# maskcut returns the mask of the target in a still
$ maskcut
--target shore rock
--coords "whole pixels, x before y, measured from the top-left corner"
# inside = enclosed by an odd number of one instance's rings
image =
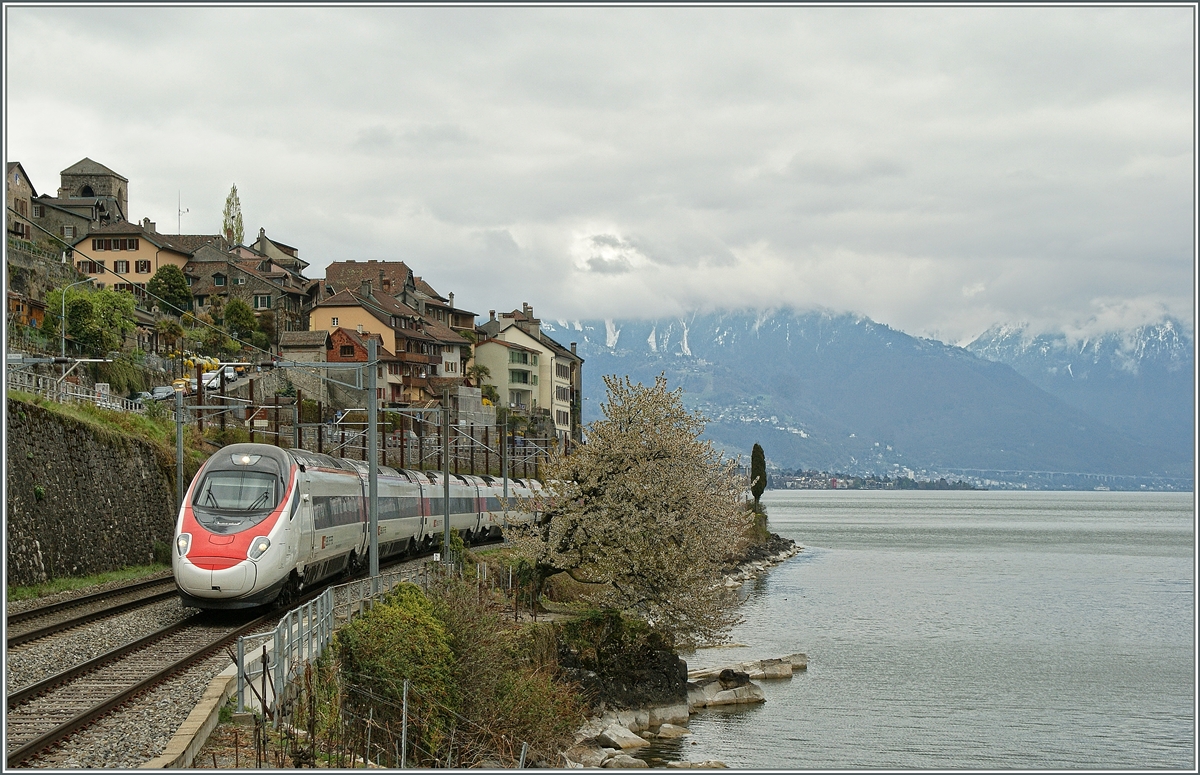
[[[596,739],[602,744],[619,748],[623,750],[630,750],[649,745],[647,741],[625,727],[618,724],[612,724],[603,731]]]
[[[690,735],[692,734],[688,728],[671,724],[663,724],[657,728],[656,737],[660,739],[673,739]]]
[[[624,754],[620,754],[605,761],[602,766],[604,768],[649,768],[649,764],[643,760]]]
[[[688,676],[690,681],[700,681],[715,678],[724,670],[732,670],[745,673],[753,680],[790,678],[795,670],[807,670],[807,655],[802,653],[796,653],[783,658],[747,661],[721,667],[716,667],[690,671]]]
[[[687,724],[690,716],[687,702],[681,702],[670,706],[651,707],[648,711],[648,726],[652,728],[664,725],[678,725],[683,726]]]
[[[761,688],[751,682],[747,673],[728,669],[724,669],[714,678],[708,678],[688,683],[688,697],[689,709],[693,710],[698,708],[738,704],[751,704],[765,701],[765,696]]]

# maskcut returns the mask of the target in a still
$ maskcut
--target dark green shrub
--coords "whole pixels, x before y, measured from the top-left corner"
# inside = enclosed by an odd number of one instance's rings
[[[369,707],[373,707],[374,720],[385,725],[398,723],[401,717],[404,679],[409,678],[409,739],[412,745],[409,760],[414,766],[430,766],[435,762],[431,754],[440,750],[454,725],[460,699],[454,682],[455,660],[445,628],[434,615],[432,603],[414,585],[401,585],[367,613],[356,619],[339,631],[335,644],[346,701],[365,717]]]

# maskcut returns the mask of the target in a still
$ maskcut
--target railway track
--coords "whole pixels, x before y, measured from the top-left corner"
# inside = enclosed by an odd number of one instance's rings
[[[7,768],[33,764],[60,743],[119,708],[136,703],[138,697],[212,655],[239,637],[267,626],[286,612],[273,610],[249,621],[232,613],[202,612],[30,685],[24,686],[8,695],[6,719]],[[170,597],[178,594],[172,579],[167,578],[98,593],[62,603],[10,615],[8,624],[27,627],[8,641],[33,638],[33,633],[43,629],[42,638],[115,613]],[[383,569],[425,558],[395,558],[380,564]],[[302,597],[302,603],[319,594],[325,585]],[[484,546],[502,543],[498,540],[484,542]],[[366,577],[365,571],[354,577]]]
[[[174,597],[178,594],[173,578],[167,577],[137,583],[11,614],[6,617],[6,644],[9,649],[77,627]]]
[[[201,613],[162,629],[153,634],[8,695],[6,716],[7,767],[14,767],[29,761],[71,735],[243,635],[262,627],[281,614],[274,612],[247,621]]]

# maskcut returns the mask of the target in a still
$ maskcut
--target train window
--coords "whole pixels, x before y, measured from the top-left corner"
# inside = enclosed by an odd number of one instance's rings
[[[276,476],[262,472],[244,470],[240,471],[212,471],[207,475],[194,496],[193,505],[197,520],[204,526],[218,533],[235,533],[259,523],[277,506],[280,495]]]

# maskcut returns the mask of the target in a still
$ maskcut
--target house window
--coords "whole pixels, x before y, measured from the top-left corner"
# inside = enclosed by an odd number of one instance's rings
[[[225,275],[217,274],[213,276],[213,280],[214,286],[222,287],[226,285],[226,280]]]
[[[65,225],[60,227],[60,236],[67,238],[75,238],[75,226],[67,226]]]
[[[135,262],[135,272],[141,274],[146,274],[151,272],[150,266],[151,262],[148,260],[139,260]]]
[[[188,285],[190,288],[193,284],[195,278],[191,276],[187,276],[186,279]]]
[[[567,365],[559,362],[555,367],[556,376],[564,380],[569,379],[570,375],[569,369]]]
[[[195,302],[197,307],[201,307],[205,305],[206,301],[206,295],[196,295],[195,298]]]
[[[254,295],[254,309],[270,309],[272,305],[272,300],[270,295]]]
[[[339,318],[335,316],[331,318],[331,325],[336,328],[339,324]]]
[[[340,357],[354,357],[354,349],[353,345],[342,345],[340,348]]]
[[[116,273],[125,274],[129,272],[129,262],[126,260],[116,260],[114,263],[114,270]]]
[[[531,359],[531,365],[536,366],[538,365],[538,355],[536,354],[532,354]]]
[[[38,204],[32,204],[32,213],[33,217],[39,218],[44,216],[44,205]]]
[[[139,250],[139,238],[130,238],[125,240],[125,250]]]
[[[529,384],[529,372],[522,370],[510,370],[510,383],[521,384]]]
[[[531,376],[531,382],[534,386],[539,384],[539,378],[536,374]]]
[[[510,363],[517,364],[529,364],[528,353],[519,351],[510,351]]]
[[[22,199],[17,199],[15,202],[17,214],[22,217],[26,217],[26,201]]]
[[[243,277],[234,277],[234,285],[245,285],[246,279]]]

